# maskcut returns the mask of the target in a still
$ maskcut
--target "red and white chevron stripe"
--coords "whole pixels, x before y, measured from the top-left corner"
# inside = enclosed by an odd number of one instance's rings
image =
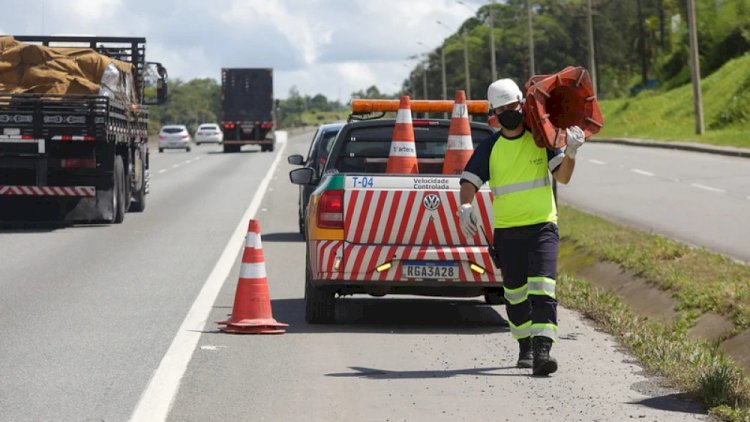
[[[433,191],[373,190],[363,189],[361,190],[347,190],[345,194],[345,225],[346,241],[354,244],[401,245],[431,245],[435,246],[456,245],[485,245],[485,239],[478,234],[471,239],[467,239],[461,231],[456,211],[459,203],[458,191]],[[492,240],[492,202],[491,193],[487,190],[482,190],[476,195],[478,216],[488,238]],[[427,195],[437,195],[441,205],[435,210],[428,210],[423,201]]]
[[[344,242],[339,240],[325,240],[321,241],[313,241],[309,242],[310,256],[310,263],[313,278],[317,280],[328,280],[338,278],[338,270],[335,265],[336,257],[342,258],[341,251]]]
[[[345,192],[345,241],[310,241],[312,276],[318,280],[339,280],[369,282],[393,281],[412,282],[403,278],[401,262],[407,260],[430,261],[451,261],[459,264],[459,278],[451,282],[501,283],[502,277],[494,267],[487,251],[485,238],[478,234],[471,239],[467,239],[461,231],[455,211],[458,205],[458,191],[418,191],[353,189]],[[492,197],[490,191],[482,190],[477,197],[480,220],[488,239],[492,240]],[[424,198],[431,194],[439,197],[441,205],[430,211],[423,203]],[[385,271],[377,272],[376,267],[389,261],[393,266]],[[481,275],[470,269],[472,263],[482,267],[487,271]]]
[[[94,197],[97,189],[93,186],[29,186],[7,185],[0,185],[0,195],[15,196],[57,196],[80,197]]]

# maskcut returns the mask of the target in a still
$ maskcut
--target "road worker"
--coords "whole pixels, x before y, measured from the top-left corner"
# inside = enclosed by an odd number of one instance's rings
[[[557,225],[557,210],[549,173],[560,183],[568,184],[574,170],[576,153],[585,141],[583,131],[577,126],[567,127],[567,145],[565,149],[551,150],[537,147],[529,128],[525,125],[522,111],[523,95],[517,84],[512,79],[500,79],[489,85],[487,93],[491,116],[496,116],[501,129],[481,142],[466,165],[461,177],[459,216],[462,232],[469,237],[476,236],[479,229],[473,203],[476,192],[487,181],[493,193],[494,230],[493,235],[495,248],[504,282],[504,295],[512,337],[519,342],[518,368],[532,368],[533,375],[547,375],[557,371],[558,363],[550,354],[550,350],[557,337],[557,303],[555,291],[559,237]]]

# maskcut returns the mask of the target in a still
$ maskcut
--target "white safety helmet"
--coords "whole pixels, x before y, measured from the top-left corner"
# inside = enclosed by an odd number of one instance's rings
[[[522,93],[517,84],[512,79],[507,78],[503,79],[500,79],[494,82],[488,87],[487,96],[491,111],[499,107],[516,102],[520,102],[522,99]]]

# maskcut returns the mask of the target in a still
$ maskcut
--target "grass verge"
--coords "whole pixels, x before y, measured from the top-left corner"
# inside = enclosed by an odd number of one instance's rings
[[[634,97],[598,101],[604,117],[604,127],[597,137],[609,137],[643,138],[666,141],[673,140],[728,146],[750,148],[750,139],[746,135],[750,129],[750,68],[750,53],[728,62],[720,69],[701,80],[702,101],[705,133],[701,135],[696,135],[696,129],[692,85],[688,84],[668,91],[645,91]]]
[[[708,251],[689,247],[657,235],[622,227],[595,216],[581,212],[569,207],[560,206],[561,260],[567,264],[560,269],[558,291],[561,304],[578,311],[597,322],[603,329],[619,338],[643,363],[648,370],[660,375],[675,387],[703,401],[712,414],[726,421],[750,421],[750,383],[737,366],[720,351],[718,342],[697,341],[687,336],[687,331],[701,314],[711,311],[731,319],[735,327],[726,336],[747,329],[750,325],[750,268]],[[678,316],[670,323],[662,323],[638,315],[608,292],[572,275],[575,271],[597,261],[609,261],[635,273],[657,287],[670,293],[678,302]]]

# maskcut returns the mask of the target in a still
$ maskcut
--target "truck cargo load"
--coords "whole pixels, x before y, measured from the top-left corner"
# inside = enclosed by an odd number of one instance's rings
[[[160,63],[145,62],[145,39],[124,37],[10,36],[0,38],[0,221],[34,219],[117,223],[122,222],[127,211],[143,212],[149,187],[148,158],[148,104],[160,104],[166,100],[166,71]],[[153,96],[147,97],[146,82],[154,83]]]

